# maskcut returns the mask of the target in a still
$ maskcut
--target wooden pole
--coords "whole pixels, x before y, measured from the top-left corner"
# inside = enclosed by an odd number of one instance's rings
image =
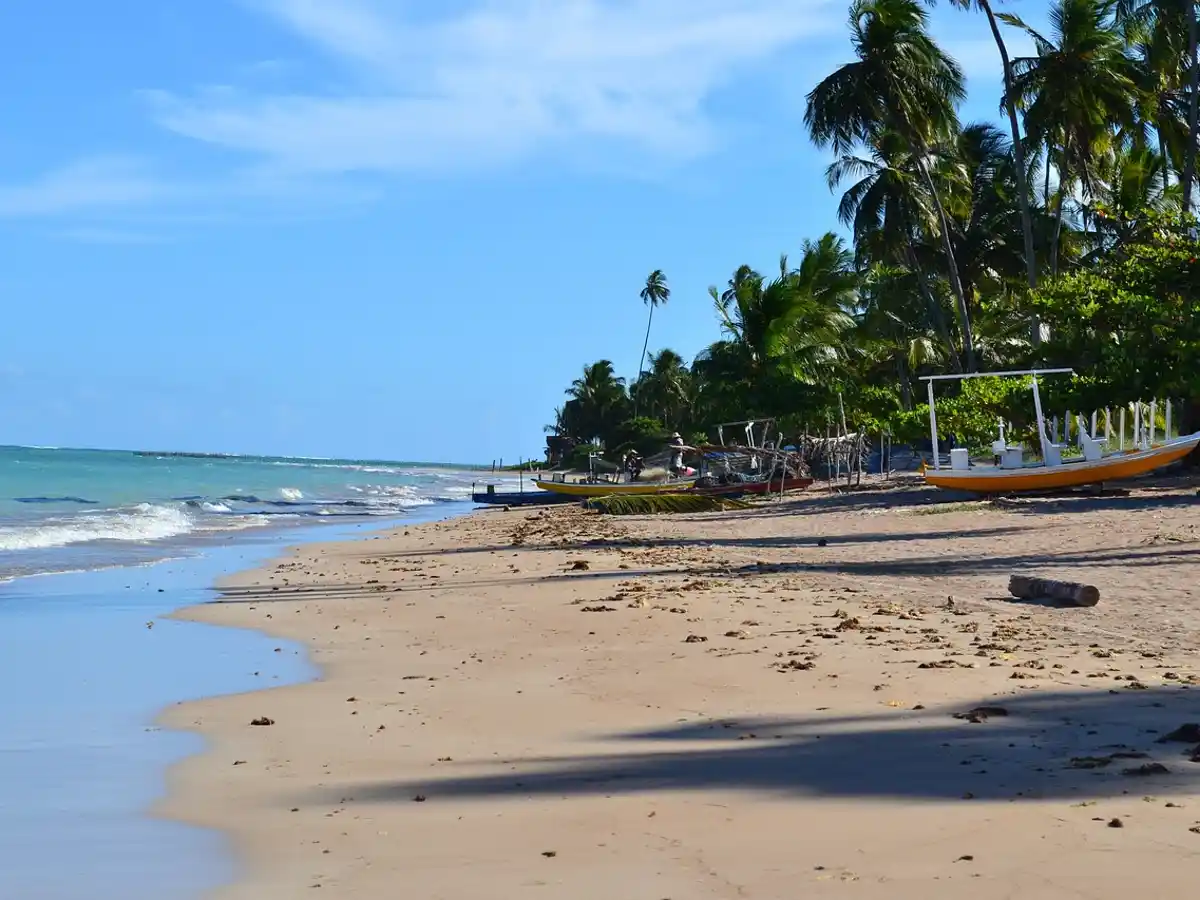
[[[1013,596],[1028,600],[1051,599],[1067,602],[1077,606],[1090,607],[1098,604],[1100,597],[1098,587],[1081,583],[1052,580],[1017,574],[1010,575],[1009,591]]]
[[[1126,409],[1124,405],[1122,405],[1119,412],[1119,450],[1123,452],[1125,448],[1126,420]]]
[[[1097,422],[1098,414],[1094,409],[1091,419],[1091,427],[1090,436],[1093,440],[1096,438],[1098,421]]]
[[[933,380],[927,381],[928,393],[928,402],[931,426],[931,443],[934,466],[935,469],[940,469],[937,426],[936,413],[935,409]]]
[[[1165,429],[1166,433],[1164,438],[1168,443],[1171,439],[1172,425],[1172,405],[1169,399],[1165,401]]]
[[[1148,446],[1152,446],[1155,439],[1156,429],[1157,399],[1152,399],[1150,403],[1149,410],[1148,442]]]

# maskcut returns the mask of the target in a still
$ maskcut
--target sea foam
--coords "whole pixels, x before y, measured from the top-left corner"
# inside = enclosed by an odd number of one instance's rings
[[[195,522],[181,508],[142,503],[129,508],[101,511],[47,520],[35,525],[0,528],[0,550],[28,550],[58,547],[94,541],[151,542],[189,533],[195,529]]]

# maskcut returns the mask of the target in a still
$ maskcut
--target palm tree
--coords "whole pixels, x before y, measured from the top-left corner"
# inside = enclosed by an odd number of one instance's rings
[[[862,145],[869,145],[883,133],[892,130],[904,141],[936,213],[951,291],[957,303],[967,366],[975,368],[970,318],[950,240],[949,222],[929,170],[929,157],[934,145],[947,141],[957,130],[956,106],[965,96],[963,70],[939,48],[926,31],[927,14],[915,0],[854,0],[850,24],[856,61],[842,66],[816,86],[808,95],[805,122],[813,141],[820,147],[830,146],[839,157]]]
[[[1198,56],[1198,31],[1197,12],[1193,0],[1189,0],[1185,6],[1187,11],[1189,84],[1188,124],[1185,162],[1182,179],[1182,213],[1185,218],[1189,215],[1191,209],[1193,182],[1195,177],[1197,146],[1200,133],[1200,63]]]
[[[932,204],[903,141],[892,132],[885,132],[872,142],[869,158],[846,154],[829,166],[826,175],[828,187],[835,189],[845,180],[856,179],[845,192],[839,205],[838,217],[843,224],[852,225],[859,267],[865,269],[877,265],[908,269],[916,276],[912,282],[925,302],[928,322],[942,340],[945,352],[955,372],[962,372],[962,363],[948,326],[942,299],[932,286],[918,248],[922,246],[928,234],[936,233],[937,223]]]
[[[684,417],[690,401],[691,377],[687,365],[681,356],[673,350],[665,349],[649,356],[649,369],[638,383],[635,399],[640,403],[644,398],[647,412],[657,416],[664,425],[676,431],[684,427]]]
[[[643,349],[639,361],[639,382],[644,369],[654,309],[660,305],[665,305],[670,299],[670,291],[665,274],[661,270],[655,269],[647,278],[644,286],[640,293],[640,298],[649,308],[648,322]],[[635,416],[637,410],[635,400]]]
[[[583,440],[601,439],[606,440],[624,419],[627,411],[628,398],[624,379],[616,377],[612,361],[602,359],[584,367],[581,377],[574,380],[566,392],[571,399],[563,413],[569,413],[574,421],[576,433],[570,435]]]
[[[1051,272],[1057,275],[1065,206],[1068,193],[1077,182],[1086,198],[1094,191],[1096,160],[1114,145],[1114,128],[1135,128],[1133,67],[1120,33],[1113,25],[1115,0],[1055,0],[1050,12],[1051,38],[1043,36],[1014,15],[1001,15],[1002,19],[1032,36],[1038,55],[1013,61],[1012,100],[1026,111],[1025,124],[1032,142],[1046,146],[1058,173],[1054,239],[1051,248]]]
[[[1006,45],[988,0],[950,0],[952,5],[963,10],[976,9],[985,15],[1002,62],[1004,90],[1002,104],[1009,120],[1012,149],[1016,162],[1015,174],[1023,237],[1026,274],[1029,288],[1034,291],[1038,285],[1038,276],[1031,209],[1031,196],[1027,180],[1028,172],[1013,89],[1013,79],[1012,66]],[[1040,336],[1040,325],[1035,321],[1033,327],[1033,338],[1036,343]]]

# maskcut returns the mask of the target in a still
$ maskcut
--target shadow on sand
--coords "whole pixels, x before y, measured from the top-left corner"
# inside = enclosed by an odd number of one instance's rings
[[[971,709],[971,705],[934,710],[895,710],[868,716],[707,720],[606,737],[623,748],[610,754],[489,761],[481,765],[503,766],[504,772],[323,789],[313,800],[370,803],[410,802],[417,795],[430,799],[562,797],[704,790],[764,792],[778,796],[885,797],[918,800],[997,800],[1096,797],[1189,792],[1200,784],[1200,763],[1189,760],[1194,744],[1155,742],[1182,723],[1200,721],[1200,693],[1185,688],[1041,693],[978,702],[994,711],[977,722],[953,717]],[[1167,772],[1145,769],[1157,761]]]

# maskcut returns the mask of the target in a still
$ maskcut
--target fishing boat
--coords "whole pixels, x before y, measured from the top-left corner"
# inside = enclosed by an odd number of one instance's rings
[[[638,495],[686,492],[694,486],[696,479],[654,482],[645,482],[633,481],[627,482],[593,481],[584,480],[573,482],[552,479],[548,480],[535,479],[534,484],[542,490],[558,495],[577,498],[589,498],[619,495]]]
[[[1038,384],[1038,376],[1075,373],[1070,369],[1050,369],[936,376],[924,376],[928,389],[934,467],[924,471],[925,482],[941,488],[988,494],[1042,491],[1097,484],[1131,478],[1154,471],[1182,459],[1200,444],[1200,432],[1156,443],[1135,424],[1135,448],[1104,453],[1104,444],[1080,428],[1077,433],[1082,456],[1064,460],[1061,453],[1068,445],[1053,442],[1047,433]],[[958,448],[950,450],[950,468],[942,468],[938,448],[937,423],[933,389],[933,381],[998,376],[1031,377],[1037,432],[1042,460],[1026,463],[1023,459],[1023,447],[1008,445],[1001,427],[999,440],[992,445],[996,465],[972,463],[966,449]]]
[[[538,490],[497,491],[495,485],[489,483],[483,491],[472,490],[472,502],[479,505],[508,506],[520,506],[543,505],[567,502],[572,499],[565,495]]]

